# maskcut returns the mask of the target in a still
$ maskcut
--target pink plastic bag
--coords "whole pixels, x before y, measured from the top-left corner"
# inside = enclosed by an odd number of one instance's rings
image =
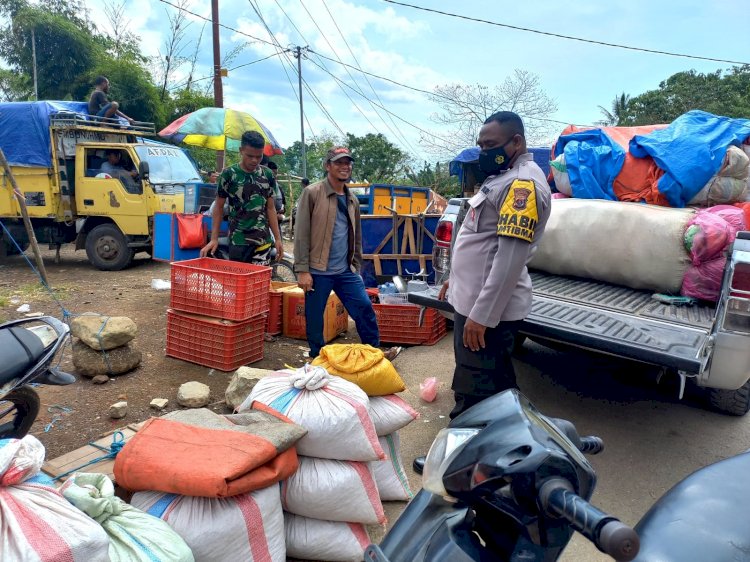
[[[720,216],[701,210],[689,221],[684,237],[685,246],[690,255],[694,266],[717,257],[721,254],[729,242],[731,226]]]
[[[694,265],[689,267],[684,277],[681,291],[682,295],[704,300],[716,302],[720,296],[723,273],[726,263],[726,256],[721,256],[717,258],[703,263],[699,265]]]
[[[743,211],[731,205],[716,205],[705,210],[705,212],[720,217],[728,223],[730,227],[729,242],[733,242],[738,232],[746,229],[745,219]]]
[[[438,380],[434,377],[427,377],[420,385],[420,390],[419,394],[421,399],[427,402],[432,402],[436,399],[438,386]]]

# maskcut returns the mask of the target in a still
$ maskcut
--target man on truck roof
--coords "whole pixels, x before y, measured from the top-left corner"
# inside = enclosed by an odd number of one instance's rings
[[[119,110],[119,103],[115,101],[109,101],[107,96],[110,84],[108,79],[104,76],[100,76],[95,79],[95,88],[90,97],[88,104],[88,111],[91,116],[110,119],[116,115],[125,119],[132,124],[134,120],[120,111]]]

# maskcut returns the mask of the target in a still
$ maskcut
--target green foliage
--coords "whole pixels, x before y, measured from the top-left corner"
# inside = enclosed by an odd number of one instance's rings
[[[613,100],[611,107],[611,111],[602,106],[598,106],[604,118],[598,123],[604,126],[620,126],[624,120],[627,113],[630,102],[630,95],[623,92]]]
[[[658,89],[646,92],[631,99],[620,123],[622,125],[639,125],[663,123],[669,123],[681,114],[694,109],[700,109],[714,114],[732,117],[750,117],[750,65],[734,66],[726,71],[719,70],[709,73],[699,73],[693,70],[677,73],[660,83]]]
[[[325,174],[322,162],[328,150],[334,146],[341,143],[339,139],[333,134],[325,132],[313,138],[309,143],[305,143],[307,171],[307,177],[312,182],[317,181],[323,178]],[[282,162],[278,162],[281,173],[289,173],[302,178],[302,159],[301,154],[302,146],[299,141],[295,141],[289,148],[285,149]]]
[[[361,181],[367,181],[371,183],[386,182],[392,182],[403,175],[404,169],[407,159],[407,154],[389,141],[384,135],[369,133],[361,137],[350,134],[346,135],[346,145],[350,150],[355,161],[354,177]]]
[[[429,162],[424,162],[421,169],[416,172],[409,168],[406,175],[406,179],[415,186],[428,187],[444,197],[448,198],[460,195],[460,185],[457,176],[450,176],[448,163],[435,163],[434,168]]]
[[[8,101],[29,100],[33,99],[33,85],[31,80],[28,76],[21,74],[20,75],[13,71],[5,69],[0,69],[0,101]]]

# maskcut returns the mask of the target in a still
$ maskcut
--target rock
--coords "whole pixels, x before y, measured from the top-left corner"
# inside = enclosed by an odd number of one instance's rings
[[[192,381],[183,384],[179,387],[177,397],[178,404],[185,407],[194,408],[199,408],[208,404],[210,399],[210,388],[204,384],[196,381]]]
[[[168,399],[162,398],[154,398],[150,403],[150,407],[160,410],[163,410],[168,404]]]
[[[245,400],[259,380],[263,378],[273,371],[265,369],[246,367],[243,366],[236,370],[225,392],[225,399],[228,406],[234,410]]]
[[[109,416],[114,419],[118,419],[122,418],[126,416],[128,412],[128,402],[120,401],[110,406],[109,411]]]
[[[138,366],[142,359],[142,353],[134,348],[129,344],[105,352],[106,360],[103,352],[94,350],[79,340],[74,340],[73,347],[73,363],[78,374],[88,377],[94,377],[98,375],[113,375],[122,374],[132,370]]]
[[[137,330],[137,325],[128,317],[112,317],[90,314],[75,317],[70,324],[72,334],[77,337],[94,350],[110,350],[125,345],[135,337]]]
[[[95,384],[100,385],[109,382],[109,376],[107,375],[97,375],[92,378],[92,383]]]

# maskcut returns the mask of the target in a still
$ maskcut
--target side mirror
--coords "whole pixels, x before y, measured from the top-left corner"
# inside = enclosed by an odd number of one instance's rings
[[[140,160],[138,169],[139,173],[139,177],[140,176],[142,180],[147,180],[149,177],[149,163],[145,161],[141,161]]]

